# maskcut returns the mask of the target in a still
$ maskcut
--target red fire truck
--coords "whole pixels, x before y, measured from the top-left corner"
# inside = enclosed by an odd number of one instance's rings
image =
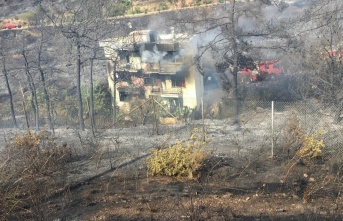
[[[11,23],[4,23],[2,26],[3,29],[10,29],[17,28],[21,28],[21,24]]]
[[[282,69],[279,65],[277,61],[263,61],[265,62],[261,62],[256,65],[256,69],[243,68],[240,70],[241,78],[242,76],[242,81],[249,81],[253,82],[260,81],[271,78],[282,73]]]

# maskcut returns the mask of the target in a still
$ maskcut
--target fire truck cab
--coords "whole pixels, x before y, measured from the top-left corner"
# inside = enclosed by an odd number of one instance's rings
[[[6,29],[21,28],[21,24],[11,23],[7,23],[3,24],[2,28],[5,29]]]
[[[274,76],[282,74],[282,69],[277,62],[278,61],[263,61],[265,62],[261,62],[256,65],[257,68],[253,70],[248,68],[243,68],[240,70],[241,78],[242,76],[242,81],[246,81],[248,80],[251,82],[255,82],[264,80],[269,78],[273,78]]]

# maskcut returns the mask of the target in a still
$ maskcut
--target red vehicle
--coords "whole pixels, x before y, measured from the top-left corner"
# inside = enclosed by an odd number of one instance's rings
[[[11,23],[7,23],[3,24],[2,28],[5,29],[6,29],[21,28],[21,24]]]
[[[277,63],[277,61],[267,61],[259,64],[259,71],[260,73],[264,73],[268,75],[278,75],[282,73],[282,69],[281,68]]]
[[[274,77],[275,75],[279,75],[282,73],[282,69],[277,63],[277,61],[266,61],[257,64],[257,69],[251,70],[253,69],[246,68],[242,68],[240,71],[240,72],[242,76],[242,81],[247,80],[254,82],[263,80],[267,78]]]

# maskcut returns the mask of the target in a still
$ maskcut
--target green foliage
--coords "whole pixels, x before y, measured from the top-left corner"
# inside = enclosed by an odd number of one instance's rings
[[[55,116],[53,117],[57,119],[55,122],[57,125],[66,123],[66,121],[71,121],[68,123],[76,123],[77,117],[78,115],[77,98],[74,94],[74,89],[70,89],[69,91],[59,88],[54,87],[50,87],[48,90],[51,106],[51,110]],[[111,95],[108,89],[106,84],[95,83],[93,92],[94,110],[95,115],[99,118],[104,118],[98,120],[108,121],[108,118],[111,114],[112,107],[111,104]],[[45,115],[45,103],[44,92],[42,88],[38,88],[36,93],[39,109],[42,113],[40,113],[41,117]],[[82,90],[82,95],[83,105],[85,112],[89,112],[89,88],[83,86]],[[29,105],[31,98],[31,94],[26,97],[26,104]]]
[[[96,83],[94,89],[93,94],[94,92],[94,109],[95,113],[102,113],[102,115],[109,116],[111,113],[111,108],[112,110],[111,103],[111,95],[106,85],[104,84],[100,84]]]
[[[34,12],[24,12],[18,15],[19,19],[28,21],[33,20],[35,20],[37,18],[37,14]]]
[[[186,121],[188,121],[191,117],[194,111],[195,110],[186,106],[185,106],[180,109],[181,108],[176,108],[176,110],[174,114],[180,119],[182,119]]]
[[[34,9],[34,11],[23,12],[18,15],[19,20],[25,21],[24,22],[24,23],[26,22],[34,24],[40,23],[47,19],[45,13],[38,7]]]
[[[193,178],[197,170],[201,167],[206,156],[206,154],[202,148],[207,144],[203,142],[204,134],[200,133],[196,128],[192,133],[189,142],[184,142],[180,141],[176,144],[172,145],[165,149],[160,149],[154,148],[152,151],[152,156],[147,160],[148,171],[153,175],[158,175],[180,177],[184,177]]]
[[[168,3],[162,2],[160,2],[159,5],[159,10],[168,10],[169,8],[167,4]]]
[[[107,8],[105,12],[106,16],[109,17],[121,16],[125,15],[128,10],[132,7],[131,2],[130,0],[124,0],[120,2],[122,3],[114,3]]]
[[[133,10],[133,14],[139,14],[143,13],[143,12],[140,7],[135,7],[134,12]]]
[[[122,0],[122,4],[127,8],[131,7],[132,5],[132,1],[130,0]]]

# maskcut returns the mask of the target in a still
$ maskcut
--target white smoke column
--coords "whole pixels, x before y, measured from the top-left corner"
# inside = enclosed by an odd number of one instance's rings
[[[158,51],[156,44],[153,49],[153,51],[144,50],[142,53],[142,62],[151,63],[159,63],[167,53],[168,52],[162,52]]]

